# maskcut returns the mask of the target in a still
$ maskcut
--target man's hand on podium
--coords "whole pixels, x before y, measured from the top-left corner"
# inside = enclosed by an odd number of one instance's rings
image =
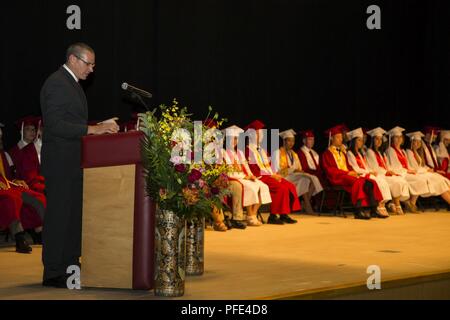
[[[88,126],[88,135],[94,135],[109,134],[113,134],[119,132],[119,126],[114,122],[112,123],[102,123],[92,126]]]

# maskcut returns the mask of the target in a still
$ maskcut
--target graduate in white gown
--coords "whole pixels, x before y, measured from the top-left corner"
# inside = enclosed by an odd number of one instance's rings
[[[410,167],[407,156],[406,151],[402,148],[404,141],[403,133],[405,129],[398,126],[388,131],[389,141],[389,146],[386,153],[390,170],[397,174],[398,174],[405,178],[409,185],[410,197],[409,201],[404,202],[408,211],[415,213],[417,212],[417,208],[416,203],[419,196],[425,197],[429,195],[429,191],[426,177],[417,174],[416,170]]]
[[[406,152],[407,152],[408,165],[414,170],[418,176],[424,177],[429,191],[425,196],[441,196],[450,205],[450,180],[436,172],[431,168],[426,165],[424,147],[422,139],[425,135],[420,132],[414,132],[406,135],[410,138],[410,142]]]
[[[391,212],[395,214],[403,215],[404,213],[401,205],[401,201],[406,201],[410,198],[409,185],[406,179],[402,176],[393,172],[390,168],[385,154],[383,150],[384,136],[387,132],[379,127],[367,132],[367,134],[371,137],[369,149],[367,151],[366,157],[368,166],[371,171],[376,172],[379,176],[383,176],[387,182],[391,191],[392,199],[390,206]]]
[[[296,132],[291,129],[284,131],[279,134],[283,141],[283,146],[274,152],[273,163],[277,173],[284,177],[288,181],[295,184],[298,196],[302,196],[304,200],[305,210],[308,213],[313,213],[314,211],[311,204],[311,198],[324,190],[317,176],[305,172],[302,167],[298,155],[293,149],[295,142],[295,138]]]
[[[269,187],[255,177],[249,167],[243,150],[238,149],[239,136],[245,131],[237,126],[232,126],[224,130],[227,138],[227,143],[226,148],[224,151],[224,159],[228,165],[232,167],[231,171],[228,175],[231,184],[235,183],[241,186],[238,190],[242,193],[242,206],[247,209],[247,226],[260,226],[261,222],[257,218],[258,210],[262,204],[268,204],[272,202]],[[244,149],[244,144],[241,145]]]
[[[347,136],[350,141],[350,145],[347,154],[347,161],[350,166],[351,170],[355,171],[358,175],[366,177],[371,179],[375,181],[379,188],[383,198],[383,200],[379,202],[377,210],[376,215],[381,218],[385,218],[389,216],[385,206],[388,201],[392,200],[390,188],[384,176],[380,175],[376,172],[372,170],[370,170],[365,157],[362,153],[362,149],[364,142],[363,138],[364,134],[362,128],[358,128],[347,133]]]

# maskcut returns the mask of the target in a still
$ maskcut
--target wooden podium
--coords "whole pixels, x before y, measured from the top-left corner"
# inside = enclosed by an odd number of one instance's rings
[[[82,141],[82,166],[84,170],[83,211],[82,240],[82,257],[81,282],[83,287],[112,288],[143,290],[153,289],[155,208],[146,194],[144,174],[141,159],[140,141],[143,136],[141,132],[133,131],[113,135],[91,136],[84,137]]]

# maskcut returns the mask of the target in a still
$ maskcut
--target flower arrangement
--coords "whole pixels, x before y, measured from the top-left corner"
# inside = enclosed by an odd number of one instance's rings
[[[220,138],[211,133],[211,128],[218,129],[226,119],[219,120],[218,113],[214,115],[213,119],[208,118],[212,111],[210,106],[207,119],[198,125],[192,121],[186,107],[181,107],[175,99],[170,107],[163,105],[152,111],[141,115],[141,129],[144,133],[142,148],[142,153],[147,185],[147,192],[151,199],[156,202],[161,210],[170,210],[187,219],[209,215],[214,207],[222,209],[222,198],[228,194],[228,182],[227,178],[228,166],[223,162],[214,162],[208,161],[218,155],[212,155],[214,148],[210,148],[204,151],[204,145],[213,142],[220,146],[222,142]],[[201,132],[200,139],[196,138],[199,128]],[[158,111],[162,112],[158,118],[157,114]]]

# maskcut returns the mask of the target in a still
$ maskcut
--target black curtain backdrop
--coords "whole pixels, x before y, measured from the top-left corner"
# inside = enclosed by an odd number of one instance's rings
[[[84,83],[90,106],[90,120],[102,120],[116,115],[127,121],[132,111],[144,111],[139,105],[131,101],[119,88],[123,81],[150,90],[155,96],[149,103],[153,107],[176,98],[200,119],[207,115],[207,107],[211,105],[232,124],[243,126],[255,118],[261,119],[271,128],[316,129],[322,146],[326,141],[321,132],[335,124],[345,122],[350,128],[383,126],[386,130],[397,124],[414,131],[428,124],[449,127],[450,85],[450,2],[445,0],[404,0],[376,1],[354,0],[337,1],[327,0],[249,0],[242,1],[208,0],[177,1],[173,0],[116,1],[55,1],[32,0],[15,2],[0,2],[2,46],[0,51],[1,83],[0,122],[6,123],[5,138],[8,147],[18,140],[18,132],[12,123],[23,115],[40,113],[39,92],[44,80],[64,62],[65,50],[70,43],[78,41],[88,42],[97,52],[96,75]],[[80,5],[82,12],[82,31],[71,31],[66,28],[66,8],[72,4]],[[366,28],[366,8],[372,4],[380,5],[382,12],[382,30],[371,31]]]

